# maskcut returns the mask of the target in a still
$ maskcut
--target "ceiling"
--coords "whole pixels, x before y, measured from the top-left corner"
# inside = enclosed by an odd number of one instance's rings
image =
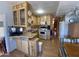
[[[77,6],[78,8],[79,6],[79,1],[28,1],[32,6],[33,9],[33,13],[37,15],[38,15],[40,14],[36,13],[36,10],[41,9],[42,9],[46,12],[42,14],[53,14],[58,16],[63,15],[67,13],[73,9],[73,8]],[[19,3],[23,1],[18,2],[17,0],[17,3]],[[14,2],[13,2],[14,4],[16,3]],[[12,3],[11,2],[11,4],[12,4]]]
[[[40,2],[36,1],[30,1],[28,2],[32,5],[33,11],[37,16],[38,14],[38,13],[35,12],[39,9],[45,10],[44,11],[43,15],[44,14],[55,14],[58,7],[59,3],[58,1],[38,1]],[[41,14],[39,14],[39,15],[40,15]]]
[[[59,4],[58,8],[56,12],[56,15],[63,15],[68,13],[74,9],[76,7],[78,7],[79,9],[79,1],[61,1]]]

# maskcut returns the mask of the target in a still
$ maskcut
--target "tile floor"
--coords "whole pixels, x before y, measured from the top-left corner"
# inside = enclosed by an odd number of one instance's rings
[[[42,56],[45,57],[58,57],[58,54],[59,42],[57,42],[58,40],[57,41],[56,39],[56,43],[55,40],[45,40],[47,41],[44,41],[43,49],[43,53]]]
[[[43,44],[43,51],[41,56],[39,57],[58,57],[58,53],[59,43],[58,39],[53,40],[55,39],[51,40],[42,40]],[[16,50],[12,52],[8,55],[4,55],[1,57],[27,57],[25,54],[20,51]]]

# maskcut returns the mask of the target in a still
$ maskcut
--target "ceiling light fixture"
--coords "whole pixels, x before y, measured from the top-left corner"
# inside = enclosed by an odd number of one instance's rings
[[[40,9],[39,8],[36,12],[39,14],[43,14],[44,12],[44,10]]]

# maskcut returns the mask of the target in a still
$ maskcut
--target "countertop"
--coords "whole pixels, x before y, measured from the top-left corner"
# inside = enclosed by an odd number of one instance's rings
[[[18,36],[11,36],[8,38],[15,38],[24,37],[29,38],[33,38],[38,35],[36,34],[38,33],[34,33],[28,32],[24,35]]]
[[[36,33],[27,32],[27,35],[26,33],[27,38],[32,38],[36,36],[38,34]]]

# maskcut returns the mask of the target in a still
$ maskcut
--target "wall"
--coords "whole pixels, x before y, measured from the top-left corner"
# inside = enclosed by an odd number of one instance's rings
[[[64,15],[70,12],[76,7],[78,7],[79,9],[79,1],[65,1],[67,2],[63,1],[60,1],[58,7],[57,12],[56,10],[56,15],[59,16],[60,15]]]
[[[60,34],[60,38],[64,38],[68,33],[68,28],[67,23],[64,22],[66,21],[63,21],[59,23],[60,25],[59,30]]]
[[[0,38],[3,37],[4,37],[4,15],[0,13]]]
[[[67,42],[71,42],[70,41],[65,39],[65,35],[66,37],[68,33],[68,23],[64,22],[66,21],[61,21],[59,24],[59,30],[61,41]]]
[[[12,8],[11,3],[12,2],[1,2],[0,0],[0,14],[4,14],[5,16],[4,22],[5,24],[5,37],[7,50],[8,53],[13,49],[9,46],[11,45],[12,47],[12,44],[15,44],[15,42],[12,42],[12,40],[9,39],[8,34],[8,29],[7,31],[8,27],[9,26],[13,25],[13,21],[12,12],[11,6]],[[10,43],[11,41],[12,43]],[[13,47],[14,47],[15,46],[13,46]]]
[[[12,17],[12,13],[10,4],[9,3],[11,2],[0,2],[0,13],[6,14],[5,15],[7,19],[7,21],[6,19],[7,25],[12,25],[13,24]]]
[[[65,36],[68,35],[68,30],[69,18],[68,16],[65,16],[65,21],[60,22],[60,38],[64,38],[62,39],[61,40],[65,39],[64,40],[64,42],[70,42],[71,39],[66,39]],[[78,41],[76,42],[79,42],[79,38]]]

